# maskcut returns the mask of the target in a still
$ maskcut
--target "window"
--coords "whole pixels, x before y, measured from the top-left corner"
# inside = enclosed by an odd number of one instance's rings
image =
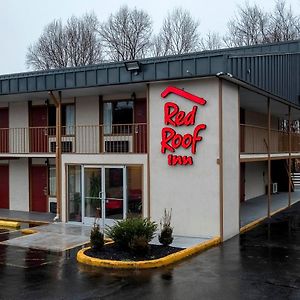
[[[104,134],[110,134],[127,133],[131,132],[130,126],[127,125],[133,123],[133,101],[117,101],[113,102],[104,102],[103,115]]]
[[[66,105],[62,106],[62,126],[65,127],[65,131],[64,131],[66,135],[74,135],[75,133],[75,127],[74,129],[75,123],[75,106],[73,105]]]
[[[74,135],[75,133],[75,105],[73,104],[68,104],[66,105],[62,105],[61,112],[61,119],[62,131],[63,135]],[[51,104],[48,108],[48,126],[53,127],[57,126],[56,125],[56,107],[52,105]]]
[[[128,210],[128,215],[130,216],[134,216],[138,217],[142,216],[142,206],[143,200],[142,189],[142,177],[143,179],[142,171],[142,167],[140,166],[127,166],[127,188]]]
[[[68,181],[67,185],[68,191],[67,195],[68,199],[68,220],[71,221],[81,222],[82,219],[81,212],[81,169],[80,165],[69,165],[68,168]]]
[[[56,197],[56,167],[54,166],[49,166],[49,196],[52,197]]]

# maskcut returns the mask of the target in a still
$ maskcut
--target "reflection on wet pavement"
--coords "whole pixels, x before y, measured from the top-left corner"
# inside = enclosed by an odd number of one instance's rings
[[[60,258],[56,256],[50,254],[45,251],[42,251],[34,249],[23,249],[23,248],[0,245],[0,265],[11,266],[9,267],[28,268],[32,268],[41,266],[58,261]]]
[[[210,249],[203,253],[171,266],[152,270],[114,270],[104,269],[78,264],[75,257],[77,249],[60,255],[43,251],[0,245],[0,299],[120,299],[125,300],[134,299],[153,300],[168,299],[210,299],[234,299],[300,299],[300,203],[296,203],[292,208],[277,215],[251,231],[231,239],[220,246]]]

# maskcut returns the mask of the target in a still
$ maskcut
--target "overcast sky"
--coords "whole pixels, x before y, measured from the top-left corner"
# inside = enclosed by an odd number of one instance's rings
[[[27,71],[25,64],[25,59],[27,48],[30,44],[36,41],[42,32],[44,26],[55,18],[67,19],[72,15],[80,16],[84,13],[94,11],[98,17],[100,21],[106,20],[109,15],[114,12],[122,5],[126,4],[131,8],[136,7],[147,11],[151,15],[154,27],[154,31],[158,31],[167,12],[175,7],[182,7],[190,11],[193,17],[200,21],[200,30],[203,34],[208,31],[216,31],[224,35],[226,29],[226,25],[229,19],[233,16],[238,4],[244,2],[233,0],[222,1],[208,0],[150,0],[146,1],[130,0],[125,1],[117,0],[10,0],[0,0],[0,74],[13,73]],[[271,10],[274,5],[274,0],[270,0],[258,1],[250,0],[249,3],[258,3],[267,10]],[[289,0],[295,13],[300,14],[300,0]]]

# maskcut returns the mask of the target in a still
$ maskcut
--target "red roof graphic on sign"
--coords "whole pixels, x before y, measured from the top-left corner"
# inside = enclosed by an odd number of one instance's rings
[[[161,94],[161,97],[164,98],[168,96],[168,95],[172,93],[182,97],[186,99],[194,102],[201,105],[205,105],[206,104],[206,100],[202,98],[185,91],[181,89],[172,86],[168,86]]]

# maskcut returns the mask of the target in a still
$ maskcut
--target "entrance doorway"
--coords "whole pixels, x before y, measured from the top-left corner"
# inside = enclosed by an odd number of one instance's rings
[[[9,166],[7,165],[0,165],[0,208],[9,209]]]
[[[47,107],[45,106],[31,106],[30,111],[30,152],[36,152],[40,153],[49,151],[48,150],[48,143],[47,120]]]
[[[9,151],[9,117],[8,108],[0,108],[0,153],[8,153]]]
[[[47,166],[36,165],[32,165],[30,168],[31,182],[31,211],[42,212],[48,212],[48,198],[47,196],[48,192],[47,183],[47,179],[48,171]]]
[[[89,225],[93,224],[96,218],[100,219],[103,228],[105,225],[112,225],[114,221],[126,218],[127,205],[126,166],[82,166],[82,181],[81,179],[82,187],[82,222]]]

